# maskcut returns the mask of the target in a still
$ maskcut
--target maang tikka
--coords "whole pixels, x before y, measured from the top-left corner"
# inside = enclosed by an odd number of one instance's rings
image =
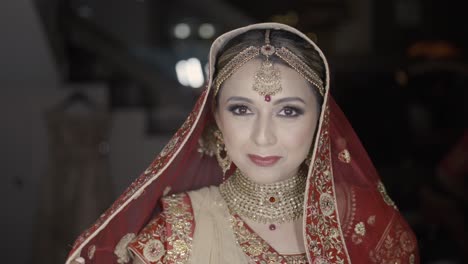
[[[281,74],[279,70],[274,66],[270,58],[276,51],[275,47],[270,44],[270,31],[271,30],[267,29],[265,35],[265,44],[260,49],[260,53],[265,56],[265,60],[261,64],[260,69],[255,73],[254,80],[253,89],[266,99],[264,100],[270,103],[272,96],[278,93],[282,90],[281,83]]]
[[[270,44],[270,29],[266,29],[265,38],[265,43],[262,47],[250,46],[241,51],[222,68],[221,68],[213,81],[214,91],[214,96],[217,95],[223,82],[229,78],[240,68],[246,63],[262,54],[265,58],[262,62],[260,69],[255,72],[253,89],[263,96],[267,102],[271,101],[271,97],[282,90],[281,83],[281,78],[280,71],[274,67],[273,63],[270,57],[275,56],[282,61],[291,67],[310,83],[318,89],[319,93],[323,96],[325,95],[325,83],[316,71],[307,65],[302,59],[287,48],[283,46],[279,47],[275,47]]]

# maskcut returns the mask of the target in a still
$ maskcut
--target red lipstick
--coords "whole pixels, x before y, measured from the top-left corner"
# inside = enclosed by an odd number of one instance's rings
[[[249,154],[248,155],[248,156],[253,163],[259,166],[265,167],[272,166],[279,160],[282,158],[279,156],[270,156],[262,157],[257,155]]]

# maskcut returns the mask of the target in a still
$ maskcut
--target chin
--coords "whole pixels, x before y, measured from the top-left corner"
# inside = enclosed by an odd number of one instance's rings
[[[264,183],[264,184],[277,182],[283,180],[282,176],[280,175],[284,175],[278,168],[274,166],[270,167],[258,167],[254,165],[252,165],[256,167],[254,167],[247,169],[249,170],[244,171],[240,169],[244,174],[244,175],[248,177],[252,180],[258,183]]]

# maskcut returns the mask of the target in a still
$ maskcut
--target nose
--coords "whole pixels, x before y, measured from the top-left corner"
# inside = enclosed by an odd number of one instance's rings
[[[276,143],[277,139],[275,133],[273,121],[270,117],[266,116],[264,116],[257,119],[254,125],[254,128],[252,132],[252,139],[255,143],[256,145],[261,146],[266,146],[273,145]]]

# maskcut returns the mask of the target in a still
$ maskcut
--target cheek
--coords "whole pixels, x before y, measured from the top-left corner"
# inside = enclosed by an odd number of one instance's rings
[[[313,122],[305,122],[295,126],[290,126],[286,128],[288,129],[283,129],[282,136],[283,140],[283,144],[290,152],[294,150],[296,151],[289,154],[293,155],[299,155],[308,154],[311,143],[312,145],[313,135],[315,130],[315,126]]]
[[[248,122],[243,121],[238,119],[234,117],[230,117],[225,115],[226,116],[222,116],[223,122],[223,128],[222,130],[224,141],[230,155],[235,155],[247,142],[249,138],[249,127]]]

